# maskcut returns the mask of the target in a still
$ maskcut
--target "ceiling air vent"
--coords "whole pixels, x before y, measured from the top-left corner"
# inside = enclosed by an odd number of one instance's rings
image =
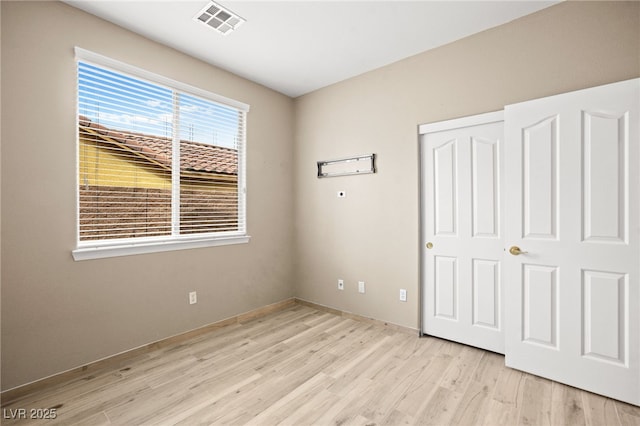
[[[244,23],[246,20],[228,9],[214,2],[209,2],[201,11],[194,16],[194,19],[216,30],[222,34],[227,35]]]

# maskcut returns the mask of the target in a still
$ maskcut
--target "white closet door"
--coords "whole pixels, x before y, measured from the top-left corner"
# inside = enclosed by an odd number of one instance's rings
[[[422,201],[423,257],[422,331],[427,334],[453,340],[504,354],[504,335],[502,305],[501,260],[503,256],[503,246],[501,224],[501,199],[500,168],[503,133],[502,112],[498,112],[421,126]]]
[[[640,404],[640,303],[639,280],[640,265],[639,180],[639,118],[640,80],[637,79],[508,106],[505,110],[505,118],[506,248],[517,247],[523,252],[506,255],[504,264],[506,293],[506,365],[634,404]]]

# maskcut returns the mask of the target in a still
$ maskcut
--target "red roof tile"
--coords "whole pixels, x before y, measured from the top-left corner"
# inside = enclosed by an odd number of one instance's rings
[[[90,131],[99,135],[105,142],[118,143],[134,151],[153,162],[158,163],[168,168],[171,168],[172,143],[170,138],[139,133],[117,131],[94,122],[83,116],[79,116],[79,129],[85,132]],[[237,175],[238,168],[237,163],[237,150],[192,141],[180,140],[181,167],[182,171],[231,175]]]

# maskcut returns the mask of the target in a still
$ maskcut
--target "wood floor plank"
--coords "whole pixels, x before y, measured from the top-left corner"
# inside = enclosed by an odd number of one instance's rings
[[[407,425],[411,425],[415,424],[414,419],[397,410],[394,410],[385,418],[380,422],[380,426],[392,426]]]
[[[270,425],[281,423],[287,420],[297,407],[301,406],[323,390],[335,380],[333,378],[323,373],[319,373],[314,376],[278,400],[273,404],[248,421],[247,425],[253,425],[258,426],[267,424]]]
[[[105,412],[100,412],[86,418],[82,418],[79,422],[75,423],[70,423],[71,426],[109,426],[112,424]]]
[[[30,394],[13,401],[9,404],[3,406],[4,410],[14,409],[49,408],[55,407],[64,401],[74,398],[78,398],[86,394],[89,394],[105,387],[113,386],[118,382],[123,380],[123,374],[117,370],[100,375],[88,374],[80,378],[74,379],[64,384],[53,386],[36,393]],[[7,419],[6,424],[10,423]]]
[[[363,420],[369,423],[373,423],[360,414],[368,408],[369,401],[373,399],[374,395],[384,390],[382,385],[364,377],[358,380],[358,386],[351,392],[341,396],[347,403],[337,414],[327,422],[321,424],[333,424],[337,425],[354,424],[361,424]]]
[[[505,403],[494,399],[490,399],[485,410],[484,416],[480,417],[477,424],[484,426],[511,426],[518,425],[518,418],[519,408],[515,404]]]
[[[616,409],[616,403],[612,400],[593,394],[586,392],[582,392],[582,397],[586,422],[587,425],[592,426],[613,426],[622,425]]]
[[[621,425],[640,426],[640,407],[634,406],[623,402],[615,401],[616,410],[618,414]]]
[[[190,390],[183,388],[171,386],[163,386],[162,388],[154,391],[144,392],[137,396],[136,410],[131,410],[128,404],[121,405],[105,410],[108,417],[113,424],[118,425],[137,424],[156,424],[158,418],[169,418],[184,411],[184,407],[191,406],[198,406],[208,401],[209,396],[205,394],[191,392]]]
[[[505,367],[503,356],[432,337],[421,338],[377,323],[297,304],[258,318],[253,316],[165,345],[160,345],[153,351],[129,357],[116,368],[97,370],[78,378],[33,392],[4,405],[3,425],[42,425],[43,420],[5,418],[20,409],[56,408],[58,418],[47,421],[47,425],[250,425],[532,425],[567,425],[640,426],[640,408],[612,400]]]
[[[393,411],[397,411],[407,417],[413,418],[425,401],[429,397],[431,393],[435,392],[437,385],[429,382],[422,379],[429,370],[430,361],[427,360],[426,363],[420,366],[420,370],[414,374],[414,379],[405,392],[398,401]]]
[[[398,339],[396,335],[392,343],[392,347],[389,352],[390,360],[380,368],[376,369],[371,369],[370,376],[372,380],[385,382],[390,381],[394,382],[400,378],[406,377],[409,374],[415,377],[421,370],[421,362],[414,362],[410,359],[410,355],[416,348],[414,343],[420,339],[410,339],[402,338]]]
[[[515,407],[519,407],[518,402],[522,395],[522,389],[525,378],[525,374],[517,370],[505,367],[501,371],[498,377],[493,395],[493,399],[499,402],[512,405]]]
[[[125,405],[131,407],[137,398],[149,391],[150,389],[143,381],[139,380],[133,381],[124,380],[109,386],[100,388],[93,392],[77,396],[71,395],[66,395],[65,399],[53,399],[51,404],[46,405],[58,406],[56,423],[65,424],[78,423],[82,423],[84,419],[94,416],[97,413],[102,412],[111,407],[117,407]]]
[[[161,419],[161,424],[182,425],[205,424],[211,424],[214,418],[219,417],[217,409],[221,404],[220,402],[239,392],[250,384],[258,380],[262,377],[259,373],[255,373],[242,379],[234,380],[232,384],[227,384],[216,389],[201,389],[204,394],[209,396],[209,399],[203,401],[197,405],[192,405],[185,407],[183,411],[170,418],[165,418]]]
[[[260,374],[255,373],[242,379],[234,380],[234,385],[230,386],[223,386],[216,390],[212,389],[203,389],[200,397],[196,401],[192,401],[186,404],[175,404],[173,412],[160,412],[154,413],[146,420],[152,424],[167,424],[174,425],[185,421],[189,424],[199,423],[201,420],[198,414],[209,407],[215,404],[223,398],[235,392],[239,389],[262,378]]]
[[[473,375],[473,380],[489,387],[490,389],[494,389],[501,372],[501,371],[505,369],[505,356],[490,352],[483,352],[481,360]]]
[[[419,411],[424,409],[424,408],[431,398],[439,388],[439,384],[442,380],[442,372],[447,369],[453,358],[450,356],[435,356],[427,359],[428,363],[424,364],[420,373],[409,389],[403,399],[399,401],[397,408],[403,413],[412,417],[416,417]]]
[[[552,411],[551,424],[561,426],[578,426],[585,425],[586,423],[582,398],[582,391],[553,381],[552,386]]]
[[[330,395],[334,395],[335,403],[327,407],[324,413],[317,417],[314,424],[321,425],[329,425],[336,424],[336,418],[342,413],[348,409],[348,407],[352,406],[354,401],[354,395],[359,395],[361,396],[367,392],[371,387],[373,382],[369,379],[364,378],[357,382],[352,394],[346,397],[336,394],[328,390],[324,391],[330,393],[326,397],[331,399]]]
[[[425,425],[438,425],[453,424],[452,421],[458,407],[462,400],[463,394],[444,387],[438,386],[427,402],[416,416],[416,424]]]
[[[389,345],[392,338],[385,336],[365,349],[358,352],[359,356],[349,360],[338,369],[329,374],[337,380],[330,386],[329,390],[338,394],[343,395],[351,391],[352,386],[361,378],[367,378],[372,374],[366,374],[367,370],[372,367],[370,362],[376,362],[374,367],[382,364],[386,364],[391,357],[389,354]],[[367,360],[371,361],[365,362]]]
[[[527,375],[524,380],[523,395],[519,416],[519,424],[528,425],[551,425],[551,382],[547,380],[538,377]]]
[[[476,381],[471,381],[467,387],[458,406],[457,407],[451,422],[452,424],[467,425],[472,425],[479,424],[481,419],[483,418],[489,401],[491,397],[489,386]]]
[[[379,381],[386,391],[374,394],[361,414],[373,422],[376,423],[382,422],[390,417],[392,413],[397,412],[397,407],[405,394],[416,379],[415,371],[407,368],[405,375],[398,374],[387,377],[386,380]]]
[[[288,416],[278,423],[278,425],[297,426],[307,424],[323,424],[318,422],[318,419],[324,415],[328,410],[339,402],[340,397],[324,389],[310,397],[307,401],[303,401],[299,406],[293,407]]]
[[[443,374],[443,377],[441,381],[441,386],[460,393],[464,393],[466,389],[473,377],[473,374],[477,368],[483,355],[483,351],[479,349],[471,347],[464,347],[458,355],[452,361],[447,369]]]
[[[457,424],[482,425],[490,414],[490,408],[493,401],[492,398],[496,384],[501,372],[504,368],[504,356],[489,352],[482,351],[482,356],[474,372],[468,388],[465,393],[455,416],[453,422]],[[496,419],[491,419],[491,422],[499,424],[513,424],[517,419],[517,407],[513,406],[513,416],[505,415],[502,420],[499,415]],[[501,411],[500,405],[496,405],[499,409]]]

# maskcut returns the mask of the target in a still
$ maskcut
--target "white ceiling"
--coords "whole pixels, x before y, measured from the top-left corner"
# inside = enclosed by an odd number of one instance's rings
[[[217,2],[248,20],[234,32],[225,36],[192,19],[206,5],[208,0],[140,1],[123,1],[67,0],[66,3],[214,65],[293,97],[298,96],[513,20],[557,3],[553,1],[340,1],[316,0],[263,1],[221,0]]]

